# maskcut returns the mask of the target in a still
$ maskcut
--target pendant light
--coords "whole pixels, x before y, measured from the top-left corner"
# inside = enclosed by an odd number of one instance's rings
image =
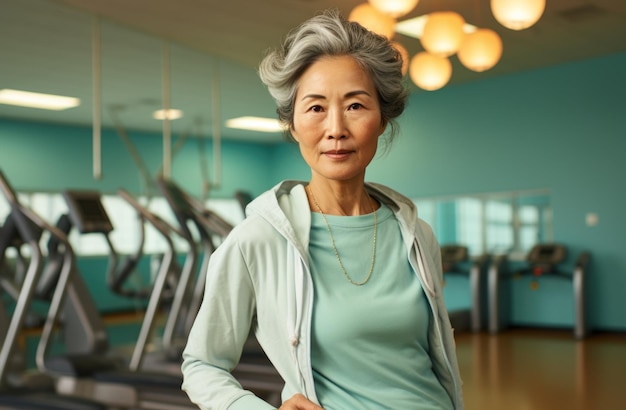
[[[452,66],[448,58],[422,51],[415,55],[411,60],[409,68],[409,74],[412,81],[419,87],[425,90],[432,91],[439,89],[446,85],[450,79],[452,74]]]
[[[348,17],[349,21],[357,22],[369,30],[390,39],[393,37],[395,29],[396,22],[394,18],[381,12],[369,3],[362,3],[354,8],[350,13]]]
[[[412,11],[416,6],[420,0],[369,0],[370,4],[381,12],[390,16],[394,18],[397,18],[405,15]]]
[[[461,15],[452,11],[441,11],[428,14],[420,41],[425,50],[431,53],[445,57],[452,55],[458,50],[463,39],[464,33],[463,28],[465,21]]]
[[[491,0],[491,10],[496,20],[505,27],[514,30],[523,30],[535,24],[541,17],[545,9],[546,0]]]
[[[501,58],[503,47],[501,38],[495,31],[486,28],[482,28],[468,34],[467,33],[457,53],[457,56],[462,64],[469,69],[477,72],[481,72],[489,69],[496,65]]]

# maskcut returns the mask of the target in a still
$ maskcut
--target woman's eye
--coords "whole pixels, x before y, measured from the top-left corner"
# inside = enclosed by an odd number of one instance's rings
[[[359,103],[352,103],[349,107],[349,109],[354,110],[361,108],[363,106]]]
[[[311,111],[316,112],[320,112],[322,111],[322,107],[318,105],[315,105],[310,108]]]

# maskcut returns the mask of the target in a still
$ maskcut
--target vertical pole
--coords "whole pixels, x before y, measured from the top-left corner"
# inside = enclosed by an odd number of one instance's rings
[[[101,151],[101,55],[100,20],[99,16],[94,15],[92,29],[92,106],[93,126],[92,137],[93,175],[94,179],[98,180],[102,178]]]
[[[170,66],[169,43],[165,42],[163,43],[162,76],[162,91],[164,116],[163,125],[163,176],[165,180],[170,179],[171,173],[171,142],[170,95]]]
[[[213,120],[212,122],[213,138],[214,168],[214,180],[212,186],[215,187],[219,187],[221,183],[221,126],[219,77],[219,63],[217,60],[214,64],[213,74],[212,95],[212,114]]]

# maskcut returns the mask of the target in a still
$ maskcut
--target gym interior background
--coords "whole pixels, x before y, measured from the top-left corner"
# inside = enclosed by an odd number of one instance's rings
[[[624,215],[626,162],[626,51],[583,60],[450,85],[435,92],[413,92],[400,122],[400,134],[388,152],[381,151],[371,166],[366,179],[386,184],[423,204],[441,239],[459,240],[457,229],[437,225],[436,213],[428,213],[428,203],[469,198],[506,197],[512,200],[526,194],[542,194],[542,206],[549,206],[550,216],[547,239],[568,246],[567,265],[572,265],[578,252],[587,251],[592,255],[587,270],[587,320],[591,334],[608,332],[622,334],[626,331],[626,253],[621,235],[626,231],[626,219]],[[0,168],[20,193],[59,193],[66,189],[97,190],[112,197],[120,187],[138,196],[148,194],[136,163],[115,128],[102,127],[102,179],[92,178],[92,128],[87,125],[34,121],[3,114],[6,108],[0,104]],[[219,184],[212,184],[207,195],[236,221],[238,217],[234,195],[237,190],[257,195],[285,178],[309,179],[308,169],[299,156],[297,145],[284,141],[260,142],[243,138],[229,139],[226,127],[219,148],[222,169]],[[514,326],[554,329],[572,328],[574,322],[572,288],[546,279],[537,290],[530,286],[531,277],[511,282],[513,298],[509,321]],[[220,72],[236,85],[237,94],[226,96],[233,105],[240,99],[260,107],[267,116],[272,116],[274,104],[258,79],[254,69],[220,59]],[[197,140],[189,137],[172,158],[171,178],[192,195],[202,197],[205,185]],[[150,174],[155,176],[163,164],[162,134],[156,131],[128,129],[128,134]],[[122,299],[100,295],[98,301],[103,312],[121,312],[135,308]],[[105,271],[106,256],[79,256],[82,266]],[[210,136],[205,140],[205,161],[213,162],[216,146]],[[104,280],[91,274],[83,274],[94,289],[104,285]],[[499,250],[483,244],[477,253]],[[8,212],[1,204],[0,222]]]

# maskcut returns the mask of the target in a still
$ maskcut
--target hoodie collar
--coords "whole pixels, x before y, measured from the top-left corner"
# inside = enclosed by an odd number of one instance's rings
[[[266,220],[287,239],[298,244],[305,255],[308,246],[311,217],[308,201],[304,188],[308,182],[299,180],[286,180],[279,183],[253,200],[246,208],[246,216],[258,215]],[[375,198],[391,208],[405,229],[409,232],[414,232],[415,215],[417,211],[415,205],[412,200],[383,185],[375,183],[366,183],[366,190]]]
[[[264,219],[274,227],[278,232],[291,242],[296,244],[305,255],[308,248],[310,226],[311,222],[311,215],[307,197],[304,188],[307,182],[294,180],[287,180],[280,183],[262,194],[247,205],[246,210],[246,215],[249,216],[257,215]]]

